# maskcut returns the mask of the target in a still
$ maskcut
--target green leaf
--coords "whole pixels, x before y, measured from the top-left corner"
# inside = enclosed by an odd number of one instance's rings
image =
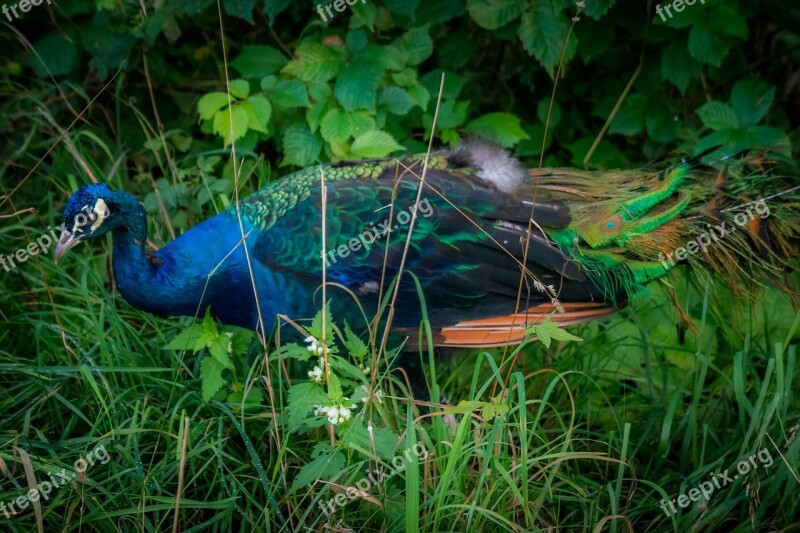
[[[232,371],[234,370],[234,365],[227,351],[230,344],[230,337],[224,334],[218,336],[211,344],[209,351],[214,359],[215,359],[226,368]]]
[[[31,54],[30,63],[35,73],[42,78],[67,75],[77,68],[80,52],[75,40],[71,39],[61,32],[55,32],[40,38],[35,44],[35,49],[38,54]]]
[[[413,85],[408,88],[408,94],[414,101],[423,111],[427,110],[429,99],[430,101],[430,93],[424,86],[420,85]]]
[[[194,325],[180,333],[168,343],[165,349],[172,350],[182,350],[197,351],[201,349],[205,346],[205,343],[198,343],[203,335],[203,331],[200,325]]]
[[[252,13],[257,0],[221,0],[225,11],[229,15],[243,19],[252,24],[254,23]]]
[[[281,52],[271,46],[263,45],[245,45],[241,52],[230,64],[235,69],[240,73],[243,78],[252,79],[259,79],[277,72],[287,64],[287,60]]]
[[[231,80],[229,83],[229,89],[232,96],[236,98],[242,99],[247,98],[250,92],[250,87],[249,83],[245,80],[238,79],[236,80]]]
[[[296,57],[283,68],[282,72],[291,74],[309,83],[325,82],[336,76],[344,64],[344,60],[342,54],[332,47],[317,43],[302,43],[295,50]]]
[[[385,0],[383,2],[392,13],[413,17],[416,10],[420,3],[420,0]]]
[[[259,96],[253,96],[241,103],[241,107],[247,112],[249,120],[248,125],[248,129],[258,131],[265,134],[269,133],[268,125],[271,116],[272,108],[270,102],[265,97]]]
[[[519,118],[509,113],[491,113],[478,118],[469,123],[465,129],[471,132],[476,133],[494,140],[504,147],[510,148],[520,141],[529,137],[522,129]]]
[[[535,333],[544,345],[549,348],[552,340],[561,341],[582,341],[582,339],[560,328],[557,323],[549,321],[549,320],[531,327],[526,333]]]
[[[322,141],[312,133],[307,125],[302,123],[298,123],[292,125],[287,128],[283,135],[284,158],[281,165],[292,165],[302,167],[308,166],[316,161],[319,155],[323,145]]]
[[[363,424],[358,421],[354,421],[345,434],[342,439],[342,445],[349,447],[372,452],[374,443],[374,451],[376,455],[382,459],[387,460],[395,457],[395,447],[398,443],[399,437],[386,428],[381,428],[373,429],[371,436]]]
[[[298,383],[289,388],[287,405],[286,409],[287,421],[291,432],[296,430],[303,424],[314,419],[312,412],[317,405],[326,406],[331,406],[332,404],[320,385],[312,383],[305,382],[303,383]],[[325,421],[319,421],[318,425],[324,425]]]
[[[285,109],[299,107],[307,107],[311,106],[305,84],[298,80],[282,80],[271,87],[268,93],[273,103],[278,107]]]
[[[600,19],[604,15],[616,4],[616,0],[592,0],[587,2],[582,12],[596,20]]]
[[[413,97],[403,88],[395,86],[391,86],[383,90],[378,100],[378,104],[386,107],[387,111],[394,114],[402,116],[408,113],[417,103]]]
[[[212,119],[218,111],[227,106],[229,102],[229,98],[227,94],[222,92],[212,92],[202,96],[197,105],[199,115],[201,119],[208,120]]]
[[[433,42],[429,34],[429,25],[413,28],[405,33],[402,40],[408,51],[408,64],[413,65],[418,65],[432,55],[433,51]]]
[[[645,124],[645,116],[648,105],[648,100],[646,96],[639,94],[634,94],[627,97],[623,102],[613,120],[609,128],[609,133],[616,133],[628,136],[637,135],[643,131]]]
[[[345,333],[346,337],[344,344],[347,351],[355,360],[362,360],[369,352],[368,346],[351,330],[347,324],[345,324]]]
[[[570,25],[567,18],[562,14],[554,12],[547,4],[537,3],[536,7],[522,15],[521,23],[518,32],[519,37],[526,51],[537,59],[552,77],[561,59],[565,45],[567,48],[563,55],[565,65],[573,57],[577,48],[577,41],[573,34],[567,42]]]
[[[646,121],[646,130],[650,138],[658,142],[667,143],[675,141],[678,137],[680,132],[680,123],[675,114],[665,107],[660,106],[656,106],[649,110]]]
[[[269,18],[270,24],[274,24],[277,15],[284,11],[290,4],[292,0],[265,0],[265,6],[264,8]]]
[[[353,121],[354,126],[353,129],[353,136],[357,137],[368,131],[376,129],[376,122],[372,115],[366,112],[360,111],[359,112],[351,113],[350,116]]]
[[[217,112],[214,118],[214,132],[221,136],[224,140],[225,146],[230,145],[233,141],[241,138],[245,136],[247,132],[250,118],[246,110],[240,105],[234,105],[227,109]]]
[[[352,135],[354,127],[353,121],[348,113],[338,108],[334,108],[329,111],[322,120],[320,124],[320,133],[325,140],[330,142],[334,140],[346,141]]]
[[[174,9],[188,15],[196,15],[200,13],[210,6],[214,0],[172,0],[171,4]]]
[[[312,133],[315,133],[319,127],[322,119],[326,114],[329,108],[329,103],[326,101],[316,101],[306,112],[306,121],[310,127]]]
[[[344,469],[346,462],[345,456],[327,443],[317,443],[315,446],[311,456],[312,460],[301,468],[294,480],[292,486],[292,490],[296,491],[307,486],[316,480],[324,478],[335,479]]]
[[[518,17],[525,9],[527,3],[520,0],[467,0],[466,5],[471,17],[476,23],[484,28],[492,30],[497,29],[504,26]]]
[[[691,56],[701,63],[708,64],[719,67],[731,48],[732,44],[728,39],[723,37],[708,23],[699,23],[692,26],[689,34],[688,49]]]
[[[754,126],[748,130],[754,141],[752,148],[770,148],[782,154],[788,158],[792,158],[791,142],[788,136],[782,131],[776,128],[761,126]]]
[[[351,146],[351,152],[355,155],[365,158],[378,158],[385,157],[395,151],[403,149],[389,133],[377,130],[372,130],[364,133],[357,137]]]
[[[752,80],[750,81],[740,81],[735,84],[732,91],[731,100],[731,104],[742,126],[753,126],[762,120],[772,105],[775,95],[775,88],[759,80]]]
[[[336,82],[334,91],[337,99],[344,108],[349,111],[354,111],[358,109],[365,109],[372,112],[376,111],[377,90],[384,71],[383,67],[373,62],[366,61],[356,58],[343,69]]]
[[[335,373],[330,373],[330,378],[328,382],[328,397],[331,402],[337,403],[342,402],[344,397],[339,378]]]
[[[680,40],[672,40],[662,55],[662,59],[661,70],[663,79],[671,83],[680,90],[682,94],[686,91],[691,81],[699,78],[702,72],[702,66],[696,60],[692,58],[688,51],[685,43]]]
[[[459,127],[464,123],[467,117],[469,102],[465,101],[446,100],[441,102],[439,113],[437,120],[437,129],[441,130]],[[426,113],[423,117],[423,124],[427,132],[430,132],[433,119],[433,113]]]
[[[225,367],[213,357],[206,357],[202,359],[200,375],[202,386],[202,397],[204,402],[209,402],[214,395],[225,386],[225,382],[222,376],[222,373]]]
[[[713,101],[706,103],[696,111],[701,120],[706,127],[715,130],[719,130],[731,128],[734,129],[739,127],[739,121],[736,114],[732,108],[728,105],[720,102]]]

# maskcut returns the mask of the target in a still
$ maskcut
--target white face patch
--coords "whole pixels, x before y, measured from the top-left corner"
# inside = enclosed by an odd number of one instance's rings
[[[103,220],[107,218],[111,214],[106,204],[103,199],[98,199],[93,209],[93,210],[97,217],[97,220],[92,224],[91,229],[94,233],[102,224]]]

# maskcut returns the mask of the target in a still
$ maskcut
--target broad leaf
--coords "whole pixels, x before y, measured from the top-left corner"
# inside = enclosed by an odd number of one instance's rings
[[[365,158],[378,158],[387,156],[393,152],[403,149],[389,133],[383,131],[373,130],[364,133],[357,137],[351,146],[351,151],[354,155]]]
[[[465,130],[476,133],[494,140],[504,147],[510,148],[520,141],[529,137],[522,129],[519,118],[509,113],[492,113],[479,117],[466,126]]]
[[[232,67],[239,71],[243,78],[252,79],[259,79],[277,72],[287,64],[287,60],[281,52],[271,46],[261,45],[245,45],[241,53],[230,63]]]

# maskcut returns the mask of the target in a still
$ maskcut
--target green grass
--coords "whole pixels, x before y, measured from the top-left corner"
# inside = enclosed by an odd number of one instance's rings
[[[680,323],[672,301],[657,287],[609,321],[570,329],[584,342],[554,343],[549,350],[537,342],[523,349],[514,369],[498,368],[502,352],[463,352],[436,364],[436,384],[451,403],[499,397],[509,410],[484,420],[481,409],[454,415],[453,433],[438,408],[425,418],[409,408],[403,387],[391,386],[381,412],[371,412],[375,425],[393,430],[399,452],[420,442],[432,454],[370,488],[371,501],[359,498],[339,508],[332,522],[359,531],[527,531],[555,527],[572,530],[640,530],[771,529],[798,521],[797,498],[797,353],[792,341],[798,322],[786,297],[767,290],[755,304],[739,301],[718,286],[715,294],[701,292],[680,278],[674,278],[678,299],[698,327],[696,334]],[[11,273],[0,273],[2,321],[0,328],[0,455],[5,465],[0,491],[0,501],[9,502],[27,491],[26,462],[39,482],[104,443],[111,461],[89,467],[86,479],[55,490],[41,508],[43,530],[160,531],[172,528],[179,497],[178,526],[181,531],[322,530],[326,519],[319,505],[335,495],[331,487],[349,487],[377,465],[356,448],[343,448],[347,460],[344,467],[296,492],[291,485],[318,443],[331,441],[326,428],[293,433],[282,415],[288,389],[280,363],[270,362],[275,407],[266,400],[259,408],[202,400],[197,356],[163,348],[185,327],[189,319],[159,319],[136,312],[107,288],[106,251],[88,246],[57,267],[47,257],[33,259]],[[715,492],[708,503],[667,517],[658,505],[662,498],[674,498],[766,446],[776,462]],[[243,356],[252,385],[264,388],[265,357],[255,341]],[[35,531],[38,518],[30,507],[10,520],[0,515],[0,526],[9,531]],[[287,371],[295,384],[304,377],[309,365],[288,360]],[[29,453],[29,463],[15,449]]]

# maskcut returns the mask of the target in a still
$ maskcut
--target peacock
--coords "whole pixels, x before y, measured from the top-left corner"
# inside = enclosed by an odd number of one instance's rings
[[[119,292],[130,305],[153,314],[196,316],[208,308],[217,320],[267,334],[278,316],[311,317],[320,309],[320,287],[324,272],[336,316],[363,322],[363,312],[379,310],[394,291],[392,330],[416,339],[423,314],[419,293],[424,294],[425,314],[431,325],[435,347],[488,347],[522,342],[528,324],[548,318],[563,326],[604,318],[626,305],[630,297],[684,263],[701,275],[716,274],[734,288],[767,283],[782,286],[796,256],[800,233],[798,179],[790,167],[765,154],[747,153],[705,165],[699,158],[639,170],[587,171],[564,168],[528,169],[502,147],[474,138],[457,147],[421,155],[326,164],[303,169],[273,182],[187,231],[157,251],[147,250],[147,221],[144,206],[133,196],[101,184],[85,185],[66,204],[63,231],[54,254],[56,260],[79,243],[113,233],[113,270]],[[77,218],[87,211],[94,213],[89,223],[79,224]]]

